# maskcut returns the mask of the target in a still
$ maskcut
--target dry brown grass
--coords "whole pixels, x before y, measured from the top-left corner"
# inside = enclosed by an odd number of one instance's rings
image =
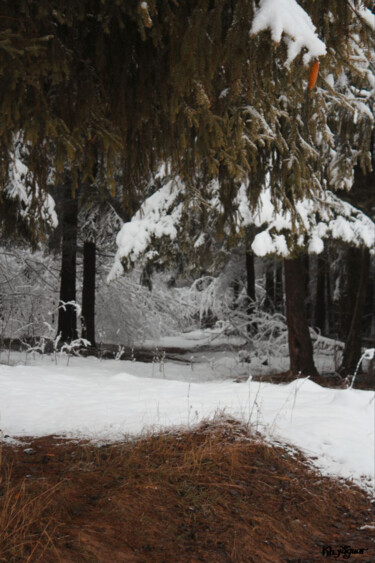
[[[51,510],[52,501],[59,484],[51,486],[45,481],[29,487],[26,479],[13,481],[13,474],[12,467],[7,465],[4,470],[0,456],[0,561],[42,561],[44,553],[48,550],[55,551],[53,538],[56,534],[57,526]]]
[[[346,545],[367,549],[365,556],[355,556],[355,560],[375,561],[374,543],[368,531],[358,529],[374,519],[373,508],[364,492],[349,484],[322,477],[310,468],[299,453],[293,456],[280,447],[268,445],[233,420],[213,424],[205,424],[193,431],[145,437],[135,442],[97,447],[83,443],[77,444],[52,437],[32,440],[32,453],[25,454],[22,447],[4,447],[2,472],[4,478],[0,491],[0,561],[86,562],[229,562],[240,563],[253,562],[322,561],[322,547]]]

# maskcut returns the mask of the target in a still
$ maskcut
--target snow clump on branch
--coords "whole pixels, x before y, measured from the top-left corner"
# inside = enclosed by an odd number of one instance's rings
[[[262,192],[256,213],[252,216],[248,214],[244,215],[240,210],[249,209],[246,189],[242,185],[237,196],[239,202],[238,226],[245,227],[251,224],[263,229],[256,235],[252,244],[252,250],[257,256],[276,255],[287,257],[294,248],[304,248],[311,254],[319,254],[324,250],[324,239],[332,239],[356,246],[367,246],[373,253],[375,250],[375,224],[368,216],[347,202],[343,201],[330,191],[323,193],[320,197],[310,198],[305,198],[295,204],[296,216],[293,221],[290,211],[278,210],[272,201],[269,187]],[[286,237],[292,233],[295,223],[299,228],[299,234],[296,241],[287,241]]]
[[[313,58],[318,58],[326,53],[326,47],[323,41],[320,40],[316,33],[316,29],[310,17],[300,5],[294,0],[261,0],[260,4],[255,14],[250,34],[254,35],[264,30],[269,29],[274,42],[280,43],[282,37],[287,45],[288,53],[286,64],[288,67],[304,47],[308,50],[303,57],[304,64],[306,64]]]

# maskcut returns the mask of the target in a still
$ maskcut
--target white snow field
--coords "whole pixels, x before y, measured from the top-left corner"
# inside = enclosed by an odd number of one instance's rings
[[[221,364],[221,379],[213,380],[214,371],[207,363],[192,366],[171,362],[148,363],[71,357],[67,366],[67,357],[57,356],[57,366],[53,357],[45,355],[27,359],[28,365],[19,361],[18,365],[0,365],[0,427],[5,441],[24,436],[62,435],[77,438],[88,437],[99,442],[121,440],[126,436],[178,426],[189,427],[205,418],[220,415],[230,416],[250,424],[270,441],[279,441],[296,446],[304,452],[323,473],[350,478],[370,490],[374,491],[374,415],[375,405],[374,392],[349,389],[325,389],[304,378],[286,385],[277,385],[255,382],[248,378],[239,383],[225,376],[225,363]]]

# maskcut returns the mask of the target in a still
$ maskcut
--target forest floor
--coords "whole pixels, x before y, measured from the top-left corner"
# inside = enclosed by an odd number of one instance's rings
[[[274,443],[266,443],[258,432],[229,418],[210,423],[204,422],[192,429],[166,432],[101,446],[85,441],[69,440],[54,436],[23,438],[15,445],[3,443],[0,453],[0,561],[5,562],[125,562],[206,563],[227,562],[246,563],[313,562],[347,559],[364,562],[375,562],[375,507],[369,496],[352,482],[322,476],[303,455],[296,450]]]
[[[344,559],[375,562],[374,446],[375,402],[373,375],[359,375],[353,390],[334,374],[332,356],[321,353],[317,359],[327,372],[320,380],[292,380],[285,369],[288,359],[279,355],[254,357],[250,365],[239,358],[236,341],[227,342],[215,337],[214,344],[203,341],[201,330],[140,349],[110,351],[117,359],[2,351],[0,364],[0,562],[95,563],[140,562],[149,563],[221,563],[304,563]]]

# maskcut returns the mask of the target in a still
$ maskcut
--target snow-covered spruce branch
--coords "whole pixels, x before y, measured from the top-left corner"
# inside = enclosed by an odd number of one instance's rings
[[[21,160],[19,156],[19,151],[16,147],[14,158],[11,164],[9,172],[8,182],[5,188],[6,197],[18,203],[19,210],[19,214],[27,224],[34,219],[35,210],[32,208],[34,201],[39,199],[42,203],[40,207],[38,220],[46,226],[54,229],[58,223],[57,216],[55,210],[55,203],[52,197],[47,193],[41,190],[37,184],[34,185],[34,181],[31,173],[27,167]]]
[[[261,192],[255,209],[250,205],[248,185],[241,184],[233,201],[232,225],[237,235],[231,244],[240,243],[247,228],[255,228],[257,232],[251,247],[256,256],[276,255],[286,257],[297,249],[317,254],[324,250],[326,240],[335,240],[357,246],[365,246],[375,251],[375,226],[373,221],[361,211],[329,191],[322,191],[318,194],[295,202],[294,211],[283,209],[281,200],[276,202],[269,187]],[[185,207],[185,215],[192,216],[197,208],[197,202],[182,181],[178,179],[174,182],[169,181],[146,201],[130,222],[124,224],[117,238],[118,250],[108,279],[113,280],[140,261],[158,261],[165,257],[160,253],[188,245],[186,238],[188,230],[183,228],[183,200]],[[218,198],[219,187],[218,182],[211,182],[207,189],[211,225],[219,221],[223,211]],[[204,233],[198,231],[192,245],[189,240],[190,252],[204,250]]]

